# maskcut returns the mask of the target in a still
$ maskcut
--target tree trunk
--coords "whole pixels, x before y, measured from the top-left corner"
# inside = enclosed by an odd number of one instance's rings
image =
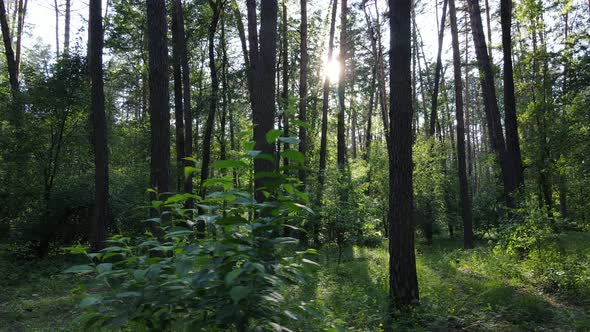
[[[431,108],[429,128],[429,137],[434,136],[435,132],[435,125],[437,117],[438,99],[439,85],[442,68],[442,61],[441,57],[443,42],[444,35],[447,5],[448,0],[444,0],[441,21],[441,26],[439,31],[438,40],[437,62],[436,63],[434,84],[431,103]]]
[[[19,0],[18,7],[18,20],[16,37],[15,54],[15,58],[17,73],[17,77],[20,71],[21,53],[22,35],[24,27],[24,19],[25,19],[28,2],[28,0]]]
[[[172,19],[172,30],[173,54],[172,58],[173,66],[173,83],[174,95],[175,123],[176,163],[176,190],[180,193],[183,189],[183,185],[184,175],[183,168],[185,153],[185,148],[183,102],[183,93],[181,65],[181,59],[180,44],[184,42],[179,34],[179,26],[184,23],[178,21],[178,14],[179,9],[176,1],[173,1],[172,8],[173,6]]]
[[[73,0],[65,0],[65,16],[64,37],[64,47],[63,52],[64,56],[68,56],[69,54],[70,42],[70,27],[71,5],[71,1]]]
[[[475,46],[477,59],[482,75],[480,75],[481,87],[483,95],[486,116],[491,147],[499,161],[501,170],[504,190],[504,194],[507,206],[512,208],[515,207],[514,201],[511,194],[514,192],[515,187],[513,171],[511,167],[511,163],[507,154],[501,122],[500,113],[498,109],[493,73],[491,63],[486,45],[481,18],[481,12],[479,4],[479,0],[467,0],[470,14],[473,39]]]
[[[170,171],[169,167],[170,155],[170,128],[169,95],[168,52],[167,37],[166,7],[164,2],[159,0],[147,0],[147,16],[148,38],[149,64],[149,96],[151,135],[151,186],[159,193],[168,193],[170,186]],[[153,225],[154,232],[159,233],[158,225]],[[152,216],[158,216],[157,211],[152,211]],[[152,195],[152,199],[158,199],[156,195]]]
[[[329,104],[330,82],[329,77],[325,75],[323,86],[322,116],[321,129],[320,155],[318,180],[319,184],[318,195],[318,204],[321,204],[323,193],[323,188],[325,181],[325,176],[327,153],[327,138],[328,116]],[[332,0],[331,19],[329,35],[328,56],[328,61],[331,61],[333,54],[335,29],[335,25],[338,0]]]
[[[56,50],[56,57],[59,57],[60,52],[59,39],[59,10],[58,1],[56,0],[54,0],[55,20],[55,30]]]
[[[275,92],[276,83],[275,79],[277,46],[277,25],[278,7],[277,0],[262,0],[261,9],[260,40],[258,41],[256,30],[256,0],[247,0],[248,16],[248,26],[250,46],[250,57],[254,78],[254,97],[252,101],[253,121],[253,133],[255,144],[255,149],[265,154],[275,154],[275,145],[266,141],[266,133],[273,129],[276,111],[275,104],[276,97]],[[254,161],[254,174],[274,171],[274,163],[257,157]],[[267,178],[258,176],[255,181],[256,201],[264,201],[264,196],[261,190],[267,182]]]
[[[288,137],[290,136],[288,107],[289,109],[289,94],[288,90],[289,80],[288,47],[288,23],[287,8],[285,0],[283,0],[282,7],[282,19],[281,34],[282,80],[281,103],[283,123],[284,136]],[[283,164],[284,166],[288,166],[288,159],[284,157]],[[289,149],[289,144],[285,143],[284,148],[285,151]]]
[[[101,0],[91,0],[89,4],[89,56],[88,63],[90,72],[91,86],[91,113],[93,128],[93,139],[95,170],[95,201],[93,227],[92,250],[96,252],[104,248],[106,238],[107,228],[110,219],[108,201],[109,189],[107,135],[102,60],[104,37],[102,21],[102,15]]]
[[[209,0],[209,5],[213,13],[211,24],[208,30],[208,47],[209,65],[211,80],[211,95],[209,101],[210,102],[203,137],[203,153],[200,184],[200,195],[203,196],[205,192],[204,182],[209,178],[209,168],[211,152],[211,142],[214,123],[218,99],[219,89],[219,80],[217,70],[215,55],[215,35],[220,16],[221,8],[222,5],[220,0]],[[198,226],[198,232],[203,235],[205,227],[204,221],[199,221]]]
[[[339,64],[340,68],[339,73],[338,90],[339,110],[337,120],[337,165],[339,170],[343,171],[347,162],[346,151],[345,124],[345,110],[346,112],[345,101],[346,72],[347,45],[348,41],[346,32],[347,18],[347,0],[341,0],[340,44]]]
[[[414,222],[412,176],[412,108],[411,91],[412,87],[411,76],[411,31],[410,27],[411,9],[411,0],[389,0],[390,16],[390,73],[391,91],[390,98],[391,148],[388,148],[389,162],[389,208],[388,223],[390,228],[389,235],[389,245],[390,295],[393,305],[398,307],[417,303],[419,299],[414,244]]]
[[[490,8],[489,4],[489,0],[485,0],[485,7],[486,17],[488,40],[487,44],[488,48],[488,53],[490,58],[490,62],[493,64],[492,40],[491,17]]]
[[[467,176],[464,121],[463,110],[463,95],[461,63],[456,12],[455,4],[455,0],[448,0],[449,4],[449,8],[453,55],[454,79],[455,93],[455,102],[457,127],[457,157],[461,206],[464,234],[464,248],[468,249],[473,247],[473,226],[471,206],[471,202],[469,192]]]
[[[246,70],[247,81],[250,100],[252,104],[252,101],[254,80],[250,61],[249,56],[244,28],[240,12],[236,0],[232,0],[233,13],[236,24],[238,30],[243,57]]]
[[[503,72],[504,92],[505,125],[506,129],[506,152],[509,158],[512,162],[511,166],[515,179],[513,180],[518,189],[524,185],[523,170],[518,131],[516,108],[515,90],[513,74],[511,29],[512,23],[512,0],[501,0],[501,16],[502,36],[503,56],[504,68]]]
[[[307,81],[308,61],[307,40],[307,0],[300,0],[301,13],[300,32],[300,55],[299,88],[299,109],[298,120],[302,123],[300,123],[298,136],[300,140],[299,147],[299,151],[305,158],[306,156],[308,143],[307,140],[307,134],[306,125],[301,125],[307,122],[307,92],[308,88]],[[307,172],[304,166],[299,171],[299,179],[303,185],[303,189],[305,189],[307,177]],[[303,166],[307,164],[307,160],[306,160]]]
[[[3,37],[4,49],[7,62],[10,83],[13,99],[17,99],[20,89],[19,90],[18,70],[17,66],[10,36],[10,31],[7,20],[6,11],[4,0],[0,0],[0,24],[2,32]]]
[[[228,104],[231,105],[229,101],[229,97],[228,70],[229,64],[227,56],[227,43],[225,31],[225,15],[221,19],[221,31],[220,40],[222,55],[222,109],[220,125],[220,160],[227,160],[227,150],[226,127],[228,108]],[[224,172],[226,170],[221,170]]]
[[[184,26],[184,15],[181,0],[175,0],[175,11],[178,33],[177,31],[179,42],[178,49],[180,60],[182,78],[184,127],[185,131],[184,136],[185,141],[184,146],[185,149],[184,154],[185,157],[189,157],[193,156],[193,139],[192,134],[193,130],[193,117],[191,103],[191,89],[190,74],[188,60],[187,44]],[[192,193],[192,175],[190,175],[185,179],[184,186],[184,193]],[[193,205],[193,201],[189,199],[186,204],[186,209],[192,209]],[[184,166],[191,166],[190,162],[186,161]]]

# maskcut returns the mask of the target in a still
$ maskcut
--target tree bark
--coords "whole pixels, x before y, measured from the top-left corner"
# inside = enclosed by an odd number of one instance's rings
[[[503,69],[504,97],[506,140],[506,152],[509,158],[512,162],[511,166],[515,179],[513,180],[517,188],[524,186],[523,170],[518,131],[516,108],[515,90],[513,73],[511,29],[512,23],[512,0],[501,0],[501,17],[502,35],[503,57],[504,66]]]
[[[169,167],[170,155],[170,128],[169,95],[168,52],[167,37],[166,7],[164,2],[159,0],[147,0],[147,13],[149,68],[149,96],[151,135],[151,186],[160,194],[168,192],[170,187],[170,171]],[[157,233],[159,228],[155,224],[153,230]],[[152,211],[152,216],[157,216],[157,211]],[[157,199],[157,195],[153,195],[151,199]]]
[[[28,2],[28,0],[19,0],[18,9],[18,20],[16,36],[15,54],[15,58],[17,73],[17,77],[20,72],[20,68],[21,56],[22,35],[24,27],[24,19],[25,19]]]
[[[56,0],[54,0],[55,20],[55,30],[56,50],[56,57],[59,57],[60,52],[59,39],[59,10],[58,1]]]
[[[325,176],[327,153],[327,138],[328,116],[329,104],[330,82],[329,77],[326,75],[324,79],[323,88],[322,111],[321,134],[319,168],[318,180],[319,184],[318,197],[318,204],[321,204],[323,193],[323,188],[325,181]],[[328,53],[327,57],[328,61],[331,61],[333,54],[334,45],[335,25],[338,0],[332,0],[331,19],[329,35]]]
[[[10,34],[10,30],[8,24],[5,5],[4,0],[0,0],[0,25],[3,37],[4,48],[7,64],[12,95],[14,100],[18,97],[20,89],[19,90],[18,70],[14,52],[12,46]]]
[[[301,15],[300,28],[300,60],[299,83],[299,110],[298,119],[302,124],[307,122],[307,92],[308,88],[307,81],[308,61],[307,40],[308,31],[307,22],[307,0],[300,0]],[[305,126],[300,124],[298,136],[300,140],[299,147],[299,151],[305,158],[306,156],[308,143],[307,140],[307,131]],[[299,180],[302,182],[304,190],[307,180],[307,173],[305,167],[302,167],[299,171]],[[307,164],[307,160],[306,160],[304,165]]]
[[[283,124],[284,136],[290,137],[289,118],[288,110],[289,106],[289,79],[288,38],[288,25],[287,8],[285,0],[282,1],[282,19],[281,34],[282,80],[282,88],[280,104],[281,103]],[[289,162],[287,158],[284,158],[283,163],[284,166],[288,166]],[[285,143],[284,148],[285,151],[289,149],[289,144]]]
[[[347,20],[347,0],[341,0],[340,44],[339,64],[340,68],[339,73],[338,90],[339,110],[337,120],[337,165],[339,170],[343,171],[347,162],[347,158],[345,130],[345,114],[346,110],[345,103],[346,72],[347,44],[348,43],[346,30]]]
[[[209,0],[209,6],[211,7],[213,14],[211,24],[208,30],[208,47],[209,65],[211,80],[211,95],[209,101],[209,109],[206,121],[203,139],[203,154],[200,185],[200,193],[203,197],[205,188],[203,184],[209,178],[209,169],[211,150],[211,142],[215,116],[218,101],[219,87],[219,80],[217,70],[215,55],[215,35],[220,16],[221,8],[222,5],[220,0]],[[203,221],[198,222],[199,233],[203,233],[205,225]]]
[[[71,1],[73,0],[65,0],[65,15],[64,36],[64,47],[63,52],[64,56],[68,56],[69,54],[70,42],[70,28],[71,6]]]
[[[513,164],[506,153],[506,149],[496,94],[492,67],[487,48],[481,19],[481,12],[479,4],[479,0],[467,0],[469,8],[469,12],[471,20],[471,26],[478,64],[482,73],[480,76],[481,87],[483,95],[490,144],[499,161],[502,175],[504,194],[507,206],[513,208],[515,205],[512,195],[514,191],[515,187],[513,171],[511,167]]]
[[[388,217],[389,229],[389,245],[390,295],[393,305],[398,307],[417,303],[419,299],[414,242],[414,222],[412,176],[412,120],[411,44],[410,40],[411,34],[410,24],[411,12],[411,0],[389,0],[390,16],[390,77],[391,87],[389,116],[390,120],[391,146],[388,150],[389,162],[389,213]]]
[[[275,105],[276,97],[275,93],[276,79],[277,31],[278,4],[276,0],[261,0],[261,12],[260,37],[258,41],[256,30],[257,25],[255,0],[247,0],[248,16],[248,24],[250,47],[250,57],[254,78],[254,95],[252,108],[253,114],[253,133],[255,144],[255,149],[265,154],[275,154],[275,145],[266,141],[266,133],[273,129],[276,111]],[[272,162],[257,157],[254,161],[254,175],[275,170]],[[256,199],[258,202],[265,200],[262,191],[268,180],[263,176],[257,176],[255,181]]]
[[[471,206],[467,176],[466,158],[465,137],[463,106],[463,93],[461,63],[461,57],[459,49],[459,44],[457,20],[456,13],[455,0],[448,0],[449,4],[453,57],[454,76],[456,119],[457,123],[456,127],[457,133],[457,155],[461,209],[464,233],[464,248],[468,249],[473,247],[473,226]]]
[[[237,27],[244,60],[245,67],[250,101],[252,104],[253,88],[254,80],[250,61],[244,28],[240,11],[236,0],[232,0],[232,5],[234,18],[236,22]]]
[[[107,130],[105,110],[105,103],[102,60],[104,37],[102,21],[102,15],[101,0],[90,0],[89,5],[89,57],[88,61],[89,65],[91,84],[91,113],[93,128],[93,139],[95,170],[95,202],[94,211],[92,247],[92,251],[98,251],[104,248],[106,238],[107,228],[110,219],[108,198],[109,194],[108,159],[107,140]]]
[[[178,21],[178,13],[179,9],[176,1],[174,1],[172,5],[173,9],[172,16],[172,32],[173,54],[172,58],[174,99],[175,119],[175,128],[176,158],[176,191],[181,192],[184,188],[183,183],[184,177],[183,166],[185,154],[185,148],[183,102],[183,93],[181,65],[181,59],[180,45],[183,41],[179,33],[179,25],[184,24]]]
[[[435,69],[435,73],[434,84],[431,103],[431,108],[429,128],[429,137],[434,136],[435,132],[435,127],[437,116],[438,100],[438,96],[440,79],[442,68],[442,61],[441,57],[445,26],[446,17],[447,5],[448,0],[444,0],[443,8],[442,12],[441,23],[438,38],[438,43],[437,60]]]

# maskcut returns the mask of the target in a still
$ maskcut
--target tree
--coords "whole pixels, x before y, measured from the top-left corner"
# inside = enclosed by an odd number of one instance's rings
[[[205,187],[203,185],[209,176],[209,169],[211,150],[211,142],[214,123],[219,94],[219,82],[215,54],[215,35],[222,8],[222,4],[220,0],[209,0],[208,2],[213,14],[208,30],[208,44],[209,66],[211,78],[211,95],[209,101],[209,110],[207,116],[203,138],[203,152],[201,173],[200,190],[201,195],[203,195]],[[204,232],[204,222],[199,222],[200,231]]]
[[[64,56],[68,56],[69,54],[70,42],[70,32],[71,10],[71,1],[73,0],[65,0],[65,9],[64,42],[64,47],[63,52]]]
[[[109,223],[109,205],[108,201],[109,191],[108,157],[107,146],[107,132],[102,61],[103,44],[104,38],[102,20],[102,8],[101,0],[91,0],[89,4],[89,56],[88,63],[90,72],[91,88],[91,113],[93,129],[93,138],[95,173],[95,199],[93,229],[93,237],[92,248],[94,252],[104,248],[106,237],[106,230]]]
[[[170,179],[169,163],[170,157],[170,149],[169,145],[170,135],[169,91],[167,31],[166,16],[166,7],[164,2],[159,0],[147,0],[147,26],[149,61],[149,101],[151,132],[151,185],[158,193],[165,193],[169,191]],[[151,211],[153,216],[155,211]]]
[[[322,109],[321,132],[319,163],[319,170],[318,179],[319,185],[317,203],[321,204],[323,193],[323,188],[325,181],[325,176],[327,153],[327,136],[328,118],[329,104],[330,82],[328,75],[324,76],[323,88]],[[331,15],[329,36],[328,53],[327,58],[329,62],[332,58],[334,46],[335,25],[338,0],[332,0]]]
[[[414,228],[412,174],[412,120],[411,43],[410,39],[411,35],[410,21],[411,15],[411,0],[389,0],[390,16],[390,79],[391,85],[389,117],[390,121],[391,144],[388,148],[389,164],[389,213],[388,217],[389,227],[389,246],[390,296],[394,305],[399,306],[414,304],[419,300],[414,243]]]
[[[304,156],[306,156],[308,143],[307,140],[307,132],[305,124],[307,120],[307,85],[308,55],[307,36],[308,32],[307,21],[307,0],[300,0],[301,13],[300,30],[300,60],[299,83],[299,109],[298,120],[301,122],[299,126],[299,133],[298,135],[300,140],[299,147],[299,152]],[[307,176],[305,168],[301,168],[299,171],[299,179],[305,187]]]
[[[340,45],[339,64],[340,68],[339,72],[338,89],[338,93],[339,109],[337,121],[337,163],[339,171],[343,171],[346,164],[346,149],[345,126],[345,114],[346,110],[345,103],[345,97],[346,77],[345,72],[346,68],[347,48],[347,43],[348,43],[346,30],[347,22],[347,0],[342,0],[341,5],[340,40]]]
[[[512,195],[515,189],[513,164],[510,160],[506,152],[506,148],[496,93],[493,73],[484,35],[479,0],[467,0],[469,11],[473,40],[475,47],[478,64],[482,73],[480,79],[486,117],[491,148],[496,155],[500,164],[505,199],[508,207],[516,207]]]
[[[514,182],[517,187],[522,187],[524,183],[522,160],[520,149],[516,110],[516,104],[512,58],[512,40],[511,36],[512,20],[512,0],[501,0],[501,17],[502,35],[503,57],[504,64],[503,69],[504,97],[504,109],[506,133],[506,152],[512,162],[511,168],[513,168]]]
[[[255,144],[255,149],[264,154],[273,154],[275,150],[274,142],[269,143],[266,139],[266,134],[273,129],[276,110],[275,104],[276,98],[276,83],[277,27],[278,5],[277,0],[262,0],[261,7],[260,37],[258,37],[257,29],[256,0],[247,0],[250,62],[252,70],[254,84],[253,88],[252,109],[253,133]],[[257,201],[265,200],[262,191],[267,182],[264,174],[273,170],[274,166],[271,161],[260,158],[255,158],[254,163],[256,197]]]
[[[176,180],[176,190],[180,192],[184,188],[183,184],[184,176],[183,171],[185,152],[185,141],[183,98],[183,88],[181,64],[181,44],[185,42],[180,34],[181,32],[178,26],[183,24],[183,22],[179,22],[179,17],[178,13],[180,10],[176,1],[173,2],[172,23],[172,32],[173,54],[172,58],[174,99],[175,119],[175,125],[176,133],[175,137],[176,145],[176,165],[177,169]]]
[[[455,110],[457,125],[456,124],[457,136],[457,155],[459,182],[461,208],[464,233],[464,248],[468,249],[473,247],[473,227],[471,205],[467,176],[465,138],[465,129],[463,109],[463,93],[461,63],[461,57],[459,49],[459,44],[455,0],[448,0],[451,30],[453,57],[455,97]]]
[[[14,99],[17,99],[20,89],[19,87],[18,70],[12,45],[10,31],[8,24],[5,5],[4,0],[0,0],[0,27],[2,32],[3,38],[4,48],[8,70],[11,89],[12,94]]]

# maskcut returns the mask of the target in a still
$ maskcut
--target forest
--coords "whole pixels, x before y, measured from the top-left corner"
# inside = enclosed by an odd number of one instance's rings
[[[0,331],[590,331],[590,177],[590,39],[590,0],[157,0],[0,0]]]

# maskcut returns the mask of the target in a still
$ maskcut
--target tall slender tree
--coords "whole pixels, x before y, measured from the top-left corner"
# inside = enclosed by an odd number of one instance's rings
[[[308,36],[307,9],[307,0],[300,0],[300,9],[301,13],[300,26],[300,60],[299,83],[299,107],[298,120],[302,123],[300,123],[298,135],[300,140],[299,147],[299,151],[305,158],[307,151],[307,145],[308,147],[306,125],[303,124],[307,122],[307,95],[308,91],[307,75],[309,58],[308,60],[307,40]],[[307,180],[307,173],[304,167],[299,170],[299,179],[305,188]]]
[[[176,190],[180,192],[183,188],[184,175],[183,168],[185,153],[185,141],[183,98],[183,86],[182,81],[181,58],[180,44],[184,42],[180,34],[179,24],[180,25],[184,23],[178,21],[179,17],[177,13],[179,9],[175,0],[172,4],[173,10],[171,14],[172,18],[172,22],[171,26],[172,32],[172,49],[173,55],[172,57],[173,79],[175,124],[176,162]]]
[[[166,11],[165,2],[160,0],[147,0],[147,27],[149,62],[149,102],[151,133],[151,186],[160,193],[168,193],[170,186],[170,172],[169,168],[170,154],[170,128],[169,95],[168,53]],[[156,211],[152,211],[153,216]]]
[[[493,71],[486,44],[481,17],[481,12],[479,0],[467,0],[471,24],[471,28],[478,64],[482,73],[480,76],[480,83],[484,101],[484,105],[491,147],[499,160],[502,176],[504,195],[507,206],[515,207],[512,195],[516,186],[514,181],[515,177],[512,167],[513,163],[510,161],[509,156],[506,152],[506,148],[496,94]]]
[[[337,166],[340,171],[344,170],[347,161],[346,150],[345,125],[345,115],[346,111],[345,100],[346,76],[346,62],[348,49],[347,48],[347,13],[348,11],[347,0],[341,0],[341,11],[340,34],[339,75],[338,82],[338,94],[339,108],[337,120]]]
[[[262,0],[260,14],[260,32],[258,37],[257,28],[256,0],[247,0],[250,62],[254,79],[252,106],[253,135],[255,143],[255,149],[266,154],[273,154],[275,150],[275,145],[266,141],[266,133],[273,129],[276,111],[276,81],[277,29],[278,5],[277,0]],[[272,171],[274,167],[273,163],[262,158],[255,158],[254,163],[254,173],[259,174]],[[256,198],[259,202],[265,199],[261,190],[265,187],[267,180],[264,176],[257,176],[255,180]]]
[[[7,19],[6,6],[5,8],[4,0],[0,0],[0,25],[2,33],[3,39],[4,49],[8,70],[10,84],[13,97],[16,99],[20,91],[19,84],[17,63],[16,62],[14,52],[12,46],[11,35],[10,30]]]
[[[64,56],[68,56],[69,54],[70,42],[70,33],[71,11],[71,1],[73,0],[65,0],[65,15],[64,21],[65,19],[64,26],[64,45],[63,52]]]
[[[103,248],[106,240],[107,226],[109,223],[109,205],[108,201],[109,191],[108,159],[107,146],[107,130],[105,110],[105,102],[102,60],[104,37],[102,19],[102,0],[90,0],[89,5],[89,48],[88,57],[91,85],[91,113],[93,129],[92,133],[94,153],[95,171],[95,203],[94,210],[92,247],[93,251],[97,251]]]
[[[388,217],[389,227],[389,273],[390,296],[394,305],[399,306],[414,304],[419,300],[414,243],[414,224],[412,175],[412,113],[411,50],[411,30],[410,26],[411,10],[411,0],[389,0],[390,16],[390,78],[391,86],[389,115],[390,120],[391,145],[388,149],[389,163],[389,213]]]
[[[473,247],[473,227],[471,205],[467,176],[465,138],[465,129],[463,109],[463,94],[461,60],[459,46],[458,29],[456,11],[455,0],[448,0],[452,41],[454,76],[455,98],[455,107],[457,135],[457,155],[459,182],[461,208],[464,233],[464,247],[467,249]]]
[[[502,41],[503,51],[503,59],[504,107],[504,120],[506,132],[506,152],[512,162],[511,168],[513,169],[514,180],[516,187],[522,187],[524,184],[523,170],[518,131],[516,108],[516,102],[513,72],[512,53],[512,39],[511,35],[512,23],[512,0],[501,0],[500,4],[501,10]]]

